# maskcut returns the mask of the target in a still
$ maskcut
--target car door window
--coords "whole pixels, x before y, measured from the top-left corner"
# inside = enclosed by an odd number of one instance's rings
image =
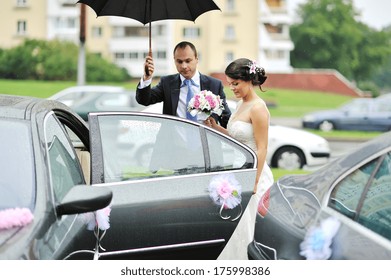
[[[98,117],[100,138],[102,149],[104,182],[113,182],[165,176],[175,176],[253,167],[255,157],[245,148],[212,131],[208,131],[205,136],[203,129],[196,125],[170,118],[140,115],[124,115],[102,115]],[[96,137],[92,135],[91,139],[95,141]]]
[[[211,171],[215,171],[230,170],[247,168],[251,167],[254,163],[254,159],[249,152],[242,147],[231,142],[219,135],[210,131],[206,132],[209,150],[210,162]]]
[[[30,127],[28,121],[12,121],[2,118],[0,122],[1,139],[0,154],[2,158],[0,162],[0,169],[2,172],[0,178],[0,210],[10,208],[20,208],[27,207],[32,209],[35,202],[36,187],[35,168],[33,148],[33,144]]]
[[[348,176],[337,185],[331,194],[329,202],[330,207],[377,233],[391,240],[391,154],[387,153],[386,155],[374,160],[360,168]]]
[[[73,186],[85,183],[79,162],[74,149],[62,126],[52,114],[45,119],[45,139],[48,158],[48,162],[51,179],[51,183],[56,201],[61,201],[68,192]]]

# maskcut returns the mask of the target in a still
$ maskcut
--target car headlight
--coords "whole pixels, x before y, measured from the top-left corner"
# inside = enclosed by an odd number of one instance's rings
[[[327,141],[323,141],[317,145],[319,146],[318,147],[322,149],[329,150],[330,150],[329,143]]]

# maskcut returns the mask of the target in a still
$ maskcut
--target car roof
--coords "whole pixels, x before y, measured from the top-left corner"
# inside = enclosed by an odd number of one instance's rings
[[[54,94],[47,99],[57,99],[60,97],[72,92],[121,92],[128,91],[123,87],[119,86],[101,85],[83,85],[79,86],[74,86],[66,88]]]
[[[27,115],[26,112],[28,108],[33,106],[38,100],[38,99],[30,97],[26,97],[10,95],[6,95],[2,94],[1,96],[0,94],[0,117],[5,118],[7,118],[26,119]]]

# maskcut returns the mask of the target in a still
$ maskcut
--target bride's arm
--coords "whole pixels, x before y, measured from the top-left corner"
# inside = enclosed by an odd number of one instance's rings
[[[210,117],[204,121],[204,124],[218,131],[227,135],[229,135],[228,130],[221,126],[217,124],[215,119],[212,117]]]
[[[253,126],[253,130],[255,142],[257,147],[257,153],[256,151],[258,161],[257,172],[255,184],[254,189],[254,194],[256,194],[259,181],[266,159],[268,143],[268,135],[269,121],[270,115],[268,110],[265,104],[257,104],[252,107],[250,114],[250,118]]]

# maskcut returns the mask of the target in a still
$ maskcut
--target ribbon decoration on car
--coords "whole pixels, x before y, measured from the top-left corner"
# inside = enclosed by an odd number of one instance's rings
[[[208,187],[209,195],[212,199],[214,203],[220,206],[219,214],[221,218],[225,220],[230,219],[234,221],[238,219],[242,213],[241,199],[242,201],[241,192],[241,186],[233,174],[221,174],[223,175],[218,175],[212,178]],[[223,211],[227,209],[233,209],[237,207],[239,205],[239,212],[236,217],[231,219],[231,216],[223,215]]]

